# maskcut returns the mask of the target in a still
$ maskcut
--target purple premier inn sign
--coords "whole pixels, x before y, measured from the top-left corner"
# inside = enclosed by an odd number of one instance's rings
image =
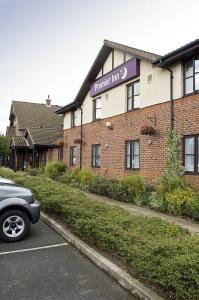
[[[133,59],[116,68],[112,71],[101,77],[91,84],[90,89],[90,96],[95,96],[110,89],[119,85],[131,79],[140,75],[140,61],[137,59]]]

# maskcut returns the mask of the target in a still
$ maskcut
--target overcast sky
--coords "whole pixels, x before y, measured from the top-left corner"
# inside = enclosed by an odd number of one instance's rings
[[[199,37],[199,20],[198,16],[199,8],[199,0],[193,0],[186,1],[178,0],[98,0],[0,0],[0,132],[5,132],[9,116],[10,105],[12,100],[28,101],[42,103],[49,93],[54,104],[65,105],[73,100],[102,45],[104,39],[108,39],[159,54],[165,54]]]

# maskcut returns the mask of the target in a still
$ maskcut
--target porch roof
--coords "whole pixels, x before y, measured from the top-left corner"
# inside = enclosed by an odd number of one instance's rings
[[[52,146],[56,145],[56,142],[58,139],[63,137],[63,130],[58,130],[51,128],[28,128],[27,130],[27,134],[28,134],[34,146],[35,145],[48,146]]]
[[[14,148],[29,148],[29,146],[28,142],[24,137],[20,136],[14,136],[16,137],[12,137],[11,142],[11,147]]]

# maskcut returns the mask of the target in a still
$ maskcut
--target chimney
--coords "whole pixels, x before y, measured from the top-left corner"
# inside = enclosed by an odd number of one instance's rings
[[[47,107],[51,107],[51,103],[52,99],[51,101],[50,96],[49,94],[48,97],[46,100],[46,105]]]

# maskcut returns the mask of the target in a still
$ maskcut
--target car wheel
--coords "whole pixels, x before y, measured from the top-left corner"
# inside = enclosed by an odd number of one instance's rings
[[[22,211],[18,210],[9,210],[1,215],[0,218],[0,239],[1,239],[6,242],[15,242],[21,240],[28,234],[30,227],[30,221],[27,215],[27,214]]]

